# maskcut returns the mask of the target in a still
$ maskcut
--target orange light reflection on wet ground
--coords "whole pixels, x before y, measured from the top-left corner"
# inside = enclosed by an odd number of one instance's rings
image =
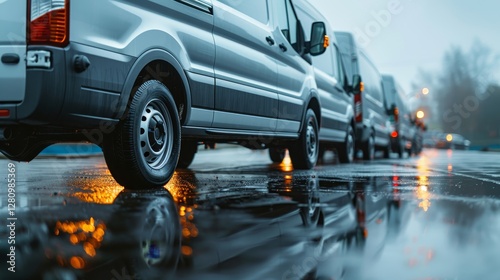
[[[285,157],[282,162],[279,166],[280,166],[281,171],[288,172],[293,171],[293,167],[291,159],[289,155],[288,151],[287,149],[285,156]]]

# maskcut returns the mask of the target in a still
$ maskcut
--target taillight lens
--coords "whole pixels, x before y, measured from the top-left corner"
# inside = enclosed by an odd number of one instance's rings
[[[354,95],[354,103],[355,119],[357,123],[362,122],[362,95],[361,93]]]
[[[28,17],[28,44],[33,44],[40,45],[40,44],[64,47],[69,43],[69,0],[29,0]]]

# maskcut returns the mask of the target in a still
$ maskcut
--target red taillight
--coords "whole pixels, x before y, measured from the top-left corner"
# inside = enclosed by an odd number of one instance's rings
[[[354,95],[354,105],[355,119],[357,123],[362,122],[362,100],[361,93]]]
[[[398,136],[398,132],[397,131],[393,131],[391,134],[392,139],[393,138],[397,138]]]
[[[10,110],[6,109],[1,109],[0,112],[0,117],[9,117],[10,115]]]
[[[64,47],[69,43],[69,0],[29,0],[28,17],[28,44],[42,45],[50,45]]]
[[[365,195],[362,193],[357,193],[356,196],[356,211],[357,221],[359,225],[359,226],[364,227],[366,223],[365,201]]]

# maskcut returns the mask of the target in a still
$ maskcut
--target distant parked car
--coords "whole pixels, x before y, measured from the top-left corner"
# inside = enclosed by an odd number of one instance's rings
[[[436,144],[439,139],[439,138],[442,133],[440,132],[434,131],[430,130],[432,131],[426,131],[423,135],[423,147],[428,148],[436,148]]]
[[[458,134],[446,134],[442,133],[438,138],[436,142],[436,148],[442,149],[463,150],[468,150],[470,145],[470,141],[463,137],[462,135]]]

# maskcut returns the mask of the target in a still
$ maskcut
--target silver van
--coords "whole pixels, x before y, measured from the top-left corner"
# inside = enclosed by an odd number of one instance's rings
[[[358,47],[353,35],[347,32],[334,32],[339,44],[346,67],[347,77],[352,77],[351,83],[353,87],[354,99],[354,107],[356,126],[356,149],[363,151],[363,159],[370,160],[374,158],[376,149],[383,151],[384,157],[388,158],[391,152],[390,137],[390,125],[387,106],[384,97],[382,82],[382,77],[377,68],[362,49]]]
[[[44,0],[2,0],[0,6],[0,151],[11,160],[30,161],[50,144],[68,141],[90,141],[102,147],[107,165],[116,181],[127,188],[157,187],[166,184],[176,168],[181,150],[184,163],[197,152],[193,144],[202,141],[233,142],[253,148],[286,147],[289,151],[295,168],[312,168],[317,161],[321,112],[313,69],[307,58],[324,52],[325,23],[317,22],[311,26],[311,40],[307,42],[291,0],[264,0],[242,1],[218,0]]]
[[[312,60],[321,107],[320,147],[320,160],[324,151],[329,150],[336,150],[338,158],[341,163],[350,163],[354,160],[355,150],[355,131],[356,125],[354,117],[352,88],[347,78],[345,68],[340,50],[335,36],[330,24],[327,19],[306,0],[296,0],[295,3],[300,20],[305,27],[310,26],[319,19],[326,24],[326,32],[329,39],[325,47],[327,47],[323,55],[312,57]]]
[[[400,158],[402,158],[405,151],[411,156],[412,152],[417,147],[412,147],[415,140],[415,135],[417,127],[414,124],[407,97],[405,92],[392,75],[383,75],[383,86],[387,105],[390,108],[388,112],[391,125],[391,150],[397,153]]]

